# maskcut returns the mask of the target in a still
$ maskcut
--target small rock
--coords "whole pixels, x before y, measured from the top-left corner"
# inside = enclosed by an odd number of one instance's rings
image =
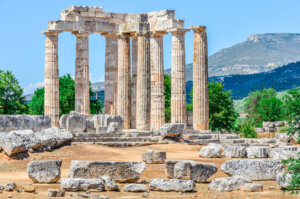
[[[60,189],[48,189],[48,191],[47,196],[50,197],[64,197],[65,195],[65,191]]]
[[[15,183],[6,183],[8,184],[4,184],[4,187],[5,191],[11,191],[9,192],[13,191],[15,191],[13,190],[17,187]]]
[[[83,193],[79,193],[78,196],[84,198],[90,198],[92,196],[89,194]]]
[[[149,197],[149,193],[148,192],[144,192],[142,196],[143,197]]]
[[[34,193],[35,191],[35,187],[31,185],[23,185],[24,192],[30,193]]]
[[[31,149],[28,149],[29,154],[30,153],[34,153],[35,152],[34,149],[30,148]]]
[[[127,184],[129,185],[125,185],[123,188],[124,191],[129,192],[146,192],[147,190],[147,186],[139,184]]]
[[[23,188],[18,188],[15,190],[19,193],[22,193],[23,192]]]
[[[273,186],[269,186],[269,189],[275,189],[275,187]]]
[[[8,198],[13,198],[13,195],[8,195]]]

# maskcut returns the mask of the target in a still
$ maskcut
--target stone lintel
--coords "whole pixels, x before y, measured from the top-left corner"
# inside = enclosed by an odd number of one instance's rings
[[[156,11],[148,12],[147,14],[149,19],[150,18],[157,18],[170,19],[174,19],[175,15],[175,10],[158,10],[160,11]]]
[[[120,24],[119,28],[119,32],[121,33],[125,32],[123,33],[131,33],[139,31],[145,31],[150,30],[150,24],[148,23],[122,23],[124,24]]]
[[[206,26],[192,26],[188,28],[196,32],[205,32],[206,30]]]
[[[62,32],[63,31],[51,30],[43,30],[45,31],[41,31],[41,33],[46,35],[49,36],[56,36]]]
[[[190,31],[190,29],[176,28],[172,29],[167,30],[167,32],[169,32],[173,34],[185,34],[185,33]]]
[[[148,15],[145,13],[142,13],[138,14],[128,14],[125,19],[126,23],[143,23],[148,22]]]
[[[118,34],[113,32],[106,32],[102,33],[99,33],[106,38],[114,38],[118,37]]]
[[[77,37],[87,37],[91,34],[93,34],[91,32],[79,31],[75,31],[71,33]]]

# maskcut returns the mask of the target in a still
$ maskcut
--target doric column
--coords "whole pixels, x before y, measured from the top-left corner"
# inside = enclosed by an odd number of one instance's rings
[[[117,93],[117,86],[118,58],[118,40],[117,35],[113,34],[105,33],[106,34],[102,34],[106,39],[105,63],[105,100],[104,104],[105,108],[105,114],[116,115],[117,113],[116,109]]]
[[[130,85],[130,62],[131,64],[130,57],[130,35],[128,34],[120,34],[118,40],[118,76],[117,80],[118,80],[117,86],[118,84],[117,93],[117,114],[124,117],[124,128],[126,129],[130,129],[130,110],[131,110],[130,106],[131,102],[130,93],[131,92]]]
[[[151,59],[150,63],[151,67],[151,129],[156,130],[160,128],[165,122],[165,108],[164,85],[164,72],[163,49],[163,37],[165,33],[161,33],[157,32],[153,33],[150,39],[150,43]]]
[[[171,123],[182,123],[187,124],[186,98],[186,81],[185,58],[185,33],[189,30],[183,29],[177,29],[169,31],[172,33],[172,49],[171,78]]]
[[[131,79],[131,128],[135,129],[136,127],[136,93],[137,75],[137,69],[138,51],[138,40],[136,36],[135,35],[131,37],[132,39],[132,60]]]
[[[45,45],[45,81],[44,88],[45,92],[44,99],[44,113],[45,115],[50,117],[51,119],[51,125],[59,127],[59,80],[58,57],[58,36],[59,32],[53,32],[43,31],[42,34],[43,32],[46,36]]]
[[[137,81],[136,102],[136,129],[139,130],[150,130],[150,32],[148,31],[142,31],[144,32],[139,32],[137,33],[138,39],[138,53],[137,76]]]
[[[75,84],[75,111],[79,112],[86,115],[89,115],[90,111],[90,105],[89,84],[89,37],[88,39],[89,34],[85,33],[73,33],[76,37],[76,53]]]
[[[194,41],[193,76],[193,130],[209,130],[209,109],[208,86],[208,64],[207,45],[207,41],[206,26],[196,26],[189,28],[194,30]]]

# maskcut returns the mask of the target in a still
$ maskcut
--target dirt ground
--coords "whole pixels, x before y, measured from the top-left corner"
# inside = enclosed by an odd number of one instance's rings
[[[112,161],[142,161],[142,153],[149,149],[155,149],[167,151],[167,159],[178,159],[195,160],[195,161],[212,163],[216,164],[218,168],[218,172],[209,179],[210,182],[213,178],[228,176],[220,170],[220,165],[229,158],[199,158],[198,154],[201,146],[193,146],[182,144],[169,144],[167,145],[154,145],[142,147],[122,148],[115,148],[92,145],[82,145],[66,146],[51,152],[37,153],[29,154],[30,156],[25,160],[13,160],[8,158],[4,153],[0,154],[0,184],[15,182],[19,188],[23,185],[33,184],[29,178],[28,178],[26,170],[28,162],[36,160],[62,160],[62,178],[68,177],[68,170],[71,160],[89,160]],[[292,196],[283,192],[275,181],[259,181],[255,182],[263,184],[264,188],[263,192],[253,192],[251,193],[242,191],[224,192],[212,191],[208,190],[208,183],[197,183],[196,188],[197,192],[191,193],[185,193],[181,194],[177,192],[159,192],[149,191],[149,198],[157,199],[164,198],[170,199],[177,198],[201,198],[236,199],[245,198],[252,199],[269,198],[271,199],[300,198],[300,195],[296,196]],[[59,184],[34,184],[38,194],[10,192],[6,192],[0,193],[0,198],[7,198],[8,195],[13,195],[13,198],[32,199],[39,199],[46,198],[48,188],[59,188]],[[158,165],[147,165],[147,167],[143,173],[139,181],[145,180],[148,182],[153,178],[166,178],[164,163]],[[97,194],[108,196],[112,199],[117,198],[127,199],[142,198],[142,193],[128,193],[122,191],[123,184],[119,184],[121,191],[119,192],[100,192]],[[274,186],[276,189],[269,189],[269,186]],[[65,198],[70,198],[68,191]]]

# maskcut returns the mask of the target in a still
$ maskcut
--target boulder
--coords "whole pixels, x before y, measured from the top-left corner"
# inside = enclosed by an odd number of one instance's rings
[[[300,147],[292,146],[283,146],[285,147],[280,147],[272,148],[270,152],[270,157],[274,159],[281,160],[286,160],[290,158],[299,158],[298,152],[299,154],[300,150]]]
[[[276,181],[279,185],[282,188],[280,189],[284,189],[288,188],[292,179],[292,174],[286,173],[288,174],[286,174],[282,172],[280,174],[279,172],[276,176]]]
[[[239,190],[244,184],[251,183],[253,182],[249,179],[245,177],[241,176],[233,176],[235,177],[231,177],[217,178],[213,179],[211,183],[209,185],[209,190],[228,191],[226,192],[237,190]]]
[[[74,133],[80,133],[85,131],[87,127],[87,124],[86,117],[83,115],[75,113],[69,114],[71,115],[67,117],[66,127],[69,132]]]
[[[222,164],[221,166],[221,170],[226,173],[230,175],[237,176],[243,176],[248,178],[252,180],[275,180],[276,176],[277,173],[282,172],[284,168],[281,162],[282,161],[270,159],[237,159],[235,160],[229,160]]]
[[[159,131],[161,136],[164,138],[169,137],[176,137],[181,136],[181,135],[183,132],[184,128],[184,124],[182,123],[167,123],[160,127]]]
[[[145,163],[150,164],[164,164],[166,159],[166,153],[165,151],[149,150],[147,151],[142,154],[142,158]]]
[[[221,157],[221,144],[209,143],[208,145],[201,148],[199,154],[200,157],[213,158],[217,158]]]
[[[147,191],[147,187],[146,185],[138,184],[128,184],[127,186],[126,184],[123,188],[124,191],[129,192],[145,192]]]
[[[37,149],[41,146],[41,142],[35,135],[32,130],[20,130],[16,131],[13,131],[7,134],[2,142],[2,147],[5,152],[8,156],[11,156],[17,153],[25,152],[30,148]]]
[[[166,173],[168,178],[183,179],[188,180],[192,180],[196,182],[204,182],[218,170],[215,164],[208,163],[204,163],[188,160],[166,160],[165,167],[166,165]]]
[[[263,186],[262,184],[258,184],[246,183],[248,184],[244,184],[240,189],[241,190],[249,192],[262,192],[263,190]]]
[[[94,189],[98,191],[104,191],[105,186],[104,186],[105,184],[103,179],[92,179],[74,178],[62,178],[61,180],[60,187],[66,191],[85,191],[90,189]]]
[[[237,145],[226,145],[228,146],[224,146],[224,154],[226,157],[233,158],[241,158],[246,157],[246,148],[245,146]]]
[[[105,187],[106,185],[107,190],[112,191],[118,191],[119,189],[118,185],[115,183],[114,178],[113,180],[110,176],[104,175],[106,176],[102,176],[102,178],[105,182]]]
[[[85,161],[73,160],[70,167],[69,172],[69,177],[72,178],[100,178],[103,176],[107,175],[109,176],[117,182],[137,182],[140,177],[142,173],[146,167],[145,163],[141,162],[125,162],[103,161]]]
[[[161,179],[151,179],[150,182],[149,189],[153,191],[161,191],[168,192],[172,191],[181,192],[189,192],[194,191],[195,184],[194,181],[190,180],[183,180],[173,179],[169,180]]]
[[[48,189],[48,190],[47,196],[50,197],[64,197],[65,195],[65,191],[61,189]]]
[[[57,182],[60,178],[61,173],[60,169],[61,167],[62,161],[49,160],[45,160],[43,161],[32,161],[28,163],[27,168],[27,172],[30,179],[35,183],[53,183]]]
[[[66,122],[67,124],[67,119],[69,115],[67,114],[63,114],[60,118],[59,125],[60,123],[60,128],[66,129],[67,127]]]
[[[251,146],[246,148],[246,153],[248,158],[267,158],[269,154],[269,147],[259,146]]]

